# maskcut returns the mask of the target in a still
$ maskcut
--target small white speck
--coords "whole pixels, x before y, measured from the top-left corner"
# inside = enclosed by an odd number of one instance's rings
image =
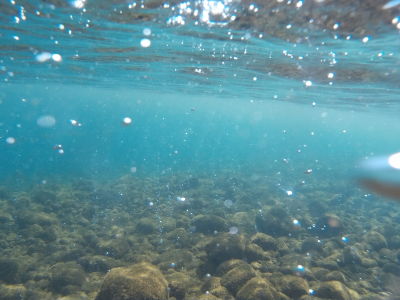
[[[130,125],[132,123],[132,119],[129,117],[124,117],[123,120],[123,125]]]
[[[305,86],[307,87],[311,87],[313,83],[311,82],[313,81],[307,80],[305,81],[303,81]]]
[[[144,28],[143,31],[143,35],[146,36],[150,36],[152,32],[150,28]]]
[[[52,54],[51,57],[53,61],[57,62],[61,62],[62,60],[62,56],[60,54],[54,53],[56,54]]]
[[[365,36],[362,40],[363,43],[367,43],[368,42],[370,38],[366,36],[366,38]]]
[[[140,43],[141,47],[146,48],[150,47],[151,45],[151,40],[150,40],[146,38],[145,38],[141,40]]]
[[[9,144],[14,144],[16,141],[17,140],[13,137],[7,137],[6,139],[6,143]]]

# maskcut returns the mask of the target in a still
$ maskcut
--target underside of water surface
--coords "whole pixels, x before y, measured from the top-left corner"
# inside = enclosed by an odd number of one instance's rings
[[[400,264],[400,156],[399,151],[400,113],[400,1],[282,0],[109,1],[81,0],[48,0],[44,1],[8,0],[0,4],[0,300],[399,300]]]

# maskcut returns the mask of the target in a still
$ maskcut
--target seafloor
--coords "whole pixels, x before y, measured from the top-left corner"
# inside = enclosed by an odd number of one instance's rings
[[[183,173],[159,177],[153,176],[126,176],[112,182],[99,182],[81,179],[66,183],[53,183],[39,184],[23,191],[4,188],[0,189],[0,300],[52,300],[56,299],[137,300],[192,299],[207,300],[228,299],[249,300],[290,299],[333,299],[340,300],[363,299],[400,299],[400,205],[369,194],[348,182],[312,180],[296,187],[292,195],[276,184],[275,180],[264,175],[250,175],[226,170],[216,174],[192,175]]]

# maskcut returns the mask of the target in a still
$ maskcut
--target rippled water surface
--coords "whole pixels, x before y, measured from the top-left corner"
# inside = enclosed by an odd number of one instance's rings
[[[176,300],[341,299],[345,300],[398,299],[400,274],[400,205],[376,193],[388,195],[375,185],[361,186],[357,177],[365,161],[372,161],[368,177],[389,179],[400,168],[395,156],[379,156],[399,152],[400,112],[400,1],[283,0],[115,1],[76,0],[72,1],[50,0],[43,1],[11,0],[0,2],[0,299],[59,300],[172,299]],[[149,290],[140,286],[139,273],[145,278],[160,278]],[[130,282],[131,295],[122,295],[124,279]]]

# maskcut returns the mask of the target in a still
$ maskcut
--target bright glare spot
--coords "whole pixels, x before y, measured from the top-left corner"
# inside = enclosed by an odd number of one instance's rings
[[[167,22],[168,25],[185,25],[185,21],[184,17],[180,16],[182,15],[176,15],[178,16],[174,16],[168,19]]]
[[[10,144],[14,144],[16,141],[17,140],[13,137],[10,137],[6,138],[6,143]]]
[[[36,61],[41,62],[39,63],[45,62],[51,59],[52,56],[51,53],[47,52],[44,52],[37,54],[35,58],[36,58]]]
[[[394,25],[398,23],[400,19],[399,17],[396,17],[392,19],[392,24]]]
[[[304,272],[305,270],[304,266],[302,265],[297,265],[296,270],[300,272]]]
[[[36,122],[38,126],[45,128],[49,128],[53,127],[56,123],[56,118],[55,120],[54,116],[48,115],[44,115],[40,117],[39,117]]]
[[[72,126],[74,126],[78,127],[82,126],[82,124],[76,120],[72,119],[69,121]]]
[[[303,81],[306,87],[311,87],[312,85],[312,81],[308,80],[304,81]]]
[[[177,199],[176,200],[180,202],[185,202],[186,200],[186,198],[184,197],[179,196],[175,198]]]
[[[237,227],[233,226],[229,228],[229,234],[237,234],[239,230],[238,229]]]
[[[336,22],[333,26],[333,29],[336,30],[339,28],[339,24],[337,23]]]
[[[300,1],[296,3],[296,7],[299,8],[301,8],[303,5],[303,1]]]
[[[311,289],[308,290],[310,291],[308,291],[310,295],[314,295],[315,294],[315,290]]]
[[[257,81],[257,77],[253,77],[253,81]]]
[[[400,152],[393,154],[389,156],[388,161],[389,165],[393,168],[398,169],[400,169]]]
[[[130,117],[126,117],[124,118],[123,119],[123,125],[130,125],[132,123],[132,119]]]
[[[146,48],[150,47],[151,45],[151,40],[150,40],[146,38],[145,38],[141,40],[140,43],[141,47]]]
[[[70,2],[72,6],[78,9],[84,8],[85,4],[86,1],[84,0],[75,0]]]
[[[230,199],[224,201],[224,206],[228,208],[230,208],[233,204],[232,200],[228,200]]]
[[[59,24],[58,26],[59,30],[64,30],[65,28],[66,27],[62,24]]]
[[[53,61],[57,62],[61,62],[62,60],[62,56],[59,54],[55,54],[57,53],[54,54],[53,53],[51,57]]]
[[[300,224],[299,220],[295,219],[293,221],[293,225],[297,226],[301,225]]]
[[[367,43],[369,41],[369,37],[364,37],[362,40],[363,43]]]
[[[19,40],[21,39],[19,37],[15,35],[14,37],[13,35],[14,40],[20,41]]]
[[[292,196],[293,195],[293,191],[289,190],[287,190],[286,193],[288,196]]]
[[[144,28],[143,31],[143,35],[146,36],[150,36],[151,34],[152,33],[150,28]]]
[[[334,78],[334,73],[331,72],[327,74],[327,77],[330,79]]]

